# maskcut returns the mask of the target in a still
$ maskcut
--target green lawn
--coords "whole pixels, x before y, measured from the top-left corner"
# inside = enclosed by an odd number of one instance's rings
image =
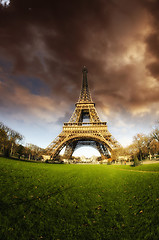
[[[69,239],[73,240],[78,239],[86,240],[99,239],[126,239],[154,239],[158,240],[159,236],[159,164],[146,165],[137,167],[123,166],[95,165],[65,165],[37,163],[19,161],[0,158],[0,229],[0,239],[7,240],[17,239],[18,240],[46,239],[50,240],[59,239]]]
[[[152,163],[154,164],[150,164],[140,165],[136,167],[131,166],[127,165],[128,166],[124,165],[114,165],[115,167],[116,168],[128,170],[133,171],[145,171],[152,172],[150,171],[155,172],[159,172],[159,163]],[[113,168],[113,165],[112,166]]]

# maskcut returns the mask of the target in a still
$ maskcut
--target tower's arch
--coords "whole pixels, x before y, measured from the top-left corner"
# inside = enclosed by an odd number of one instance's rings
[[[112,152],[112,148],[109,142],[104,138],[98,134],[93,136],[92,134],[86,133],[88,134],[79,133],[77,134],[71,135],[63,139],[60,143],[56,148],[52,155],[52,157],[56,158],[59,154],[61,150],[65,147],[66,147],[64,155],[69,158],[72,156],[76,148],[78,148],[78,145],[95,145],[98,150],[103,158],[108,156],[108,152]]]

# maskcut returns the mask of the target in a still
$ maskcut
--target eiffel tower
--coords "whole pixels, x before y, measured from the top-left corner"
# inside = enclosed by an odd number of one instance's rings
[[[51,155],[51,159],[58,159],[58,156],[61,150],[65,147],[64,158],[70,159],[76,149],[84,145],[89,145],[94,147],[98,150],[101,155],[101,158],[104,159],[109,158],[112,151],[120,146],[118,142],[114,139],[110,133],[107,128],[107,122],[101,122],[96,110],[95,104],[92,100],[90,92],[88,86],[87,75],[88,71],[86,67],[83,67],[83,81],[81,90],[78,102],[75,105],[75,109],[68,123],[64,123],[62,132],[56,137],[46,149],[47,153]]]

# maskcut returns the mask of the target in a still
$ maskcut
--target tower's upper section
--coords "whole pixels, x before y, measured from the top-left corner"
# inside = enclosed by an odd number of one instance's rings
[[[88,71],[86,67],[84,66],[82,71],[83,73],[83,79],[82,86],[79,98],[78,103],[93,103],[90,92],[88,86],[87,75]]]

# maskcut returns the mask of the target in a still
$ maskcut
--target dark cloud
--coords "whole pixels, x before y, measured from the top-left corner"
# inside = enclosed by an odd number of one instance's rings
[[[152,57],[152,61],[147,65],[147,68],[150,72],[153,77],[158,79],[158,70],[159,52],[159,1],[157,0],[148,0],[144,1],[142,0],[143,7],[145,8],[150,17],[151,30],[145,40],[145,41],[147,48],[146,47],[148,57],[150,56]]]
[[[20,0],[11,0],[9,8],[0,7],[0,58],[4,59],[7,64],[11,64],[9,71],[9,77],[5,76],[4,82],[18,89],[26,88],[28,90],[22,94],[30,93],[30,98],[37,99],[32,95],[46,96],[45,101],[50,99],[54,100],[47,105],[65,102],[71,106],[78,98],[81,85],[82,74],[81,71],[83,65],[86,65],[89,71],[88,77],[93,97],[101,109],[105,108],[120,111],[131,112],[136,108],[146,108],[159,101],[158,92],[158,82],[159,38],[158,28],[159,12],[159,4],[157,0],[138,1],[114,0],[105,1],[103,0],[60,1]],[[4,77],[5,67],[1,65]]]
[[[148,50],[154,57],[159,58],[159,33],[153,33],[149,35],[146,40]]]
[[[159,75],[159,62],[157,61],[158,62],[153,62],[148,65],[147,66],[147,67],[150,71],[153,76],[158,79]]]

